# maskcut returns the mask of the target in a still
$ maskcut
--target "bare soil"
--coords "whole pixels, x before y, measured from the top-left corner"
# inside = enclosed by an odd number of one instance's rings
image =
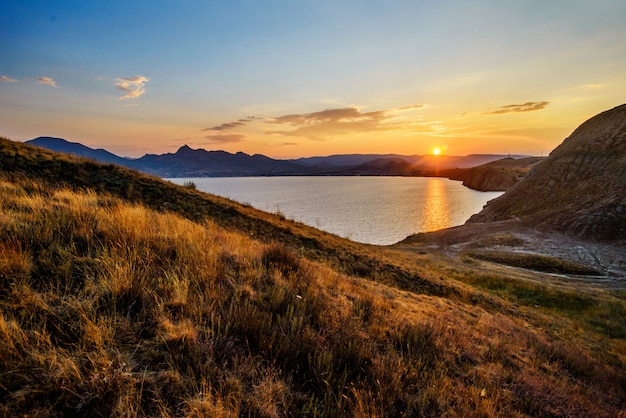
[[[412,252],[436,252],[451,258],[460,259],[466,257],[470,252],[493,253],[530,254],[551,257],[556,261],[563,260],[581,265],[597,271],[599,275],[581,275],[562,273],[545,273],[529,276],[541,281],[559,282],[566,285],[598,287],[609,290],[626,290],[626,242],[611,243],[586,240],[553,231],[544,231],[536,229],[519,221],[512,220],[486,223],[469,223],[465,225],[434,232],[412,235],[393,247]],[[514,270],[524,270],[524,268],[508,266],[506,268]]]

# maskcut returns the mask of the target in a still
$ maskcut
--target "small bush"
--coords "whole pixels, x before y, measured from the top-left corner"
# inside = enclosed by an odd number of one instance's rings
[[[284,274],[288,274],[290,272],[297,272],[300,268],[300,261],[297,255],[291,250],[282,245],[274,244],[265,249],[261,258],[262,265],[267,269],[275,269],[280,271]]]

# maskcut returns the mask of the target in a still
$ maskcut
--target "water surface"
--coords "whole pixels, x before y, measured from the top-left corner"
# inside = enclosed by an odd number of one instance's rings
[[[179,178],[167,180],[180,184],[191,181],[202,191],[229,198],[267,212],[281,213],[286,217],[357,242],[382,245],[395,243],[414,233],[432,231],[462,224],[473,214],[479,212],[487,201],[499,196],[503,192],[479,192],[462,186],[461,182],[442,178],[406,177],[355,177],[247,177],[225,178]]]

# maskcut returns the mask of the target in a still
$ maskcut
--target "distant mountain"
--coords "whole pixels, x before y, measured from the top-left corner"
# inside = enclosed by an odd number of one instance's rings
[[[91,159],[105,163],[111,163],[121,165],[127,165],[130,160],[118,156],[103,149],[93,149],[76,142],[70,142],[64,139],[52,137],[39,137],[35,139],[27,141],[25,143],[58,152],[62,152],[72,154],[77,156]]]
[[[468,222],[473,223],[490,222],[517,219],[535,227],[555,230],[586,238],[626,242],[626,104],[595,116],[581,125],[543,161],[536,166],[523,180],[500,197],[489,202],[479,214],[473,216]]]
[[[394,161],[401,160],[411,164],[413,168],[409,170],[430,171],[437,169],[466,168],[478,166],[507,157],[507,155],[483,154],[474,154],[466,156],[426,155],[373,154],[347,154],[345,155],[337,155],[300,158],[292,161],[315,168],[347,168],[353,170],[360,166],[381,160]],[[527,157],[523,155],[509,155],[509,157],[517,159]]]
[[[102,149],[93,149],[76,142],[70,142],[60,138],[40,137],[26,143],[55,151],[68,153],[106,163],[113,163],[161,177],[223,177],[256,176],[313,175],[361,175],[384,176],[450,176],[449,170],[460,170],[503,159],[503,155],[478,154],[466,156],[450,156],[418,155],[406,156],[394,154],[354,154],[304,158],[292,160],[276,160],[260,154],[250,155],[240,152],[233,154],[223,151],[209,151],[202,149],[193,149],[186,145],[173,153],[159,154],[147,154],[139,158],[123,158]]]
[[[325,156],[307,157],[299,158],[292,161],[309,166],[318,168],[327,167],[338,167],[342,168],[358,166],[377,159],[395,159],[399,158],[408,161],[413,162],[417,156],[407,156],[392,154],[338,154],[336,155]]]
[[[136,159],[120,157],[103,149],[93,149],[76,142],[70,142],[62,138],[40,137],[26,142],[26,143],[58,152],[68,153],[106,163],[112,163],[162,177],[217,177],[240,176],[294,175],[302,174],[309,169],[305,166],[290,161],[276,160],[259,154],[251,156],[241,152],[234,154],[223,151],[194,150],[186,145],[180,148],[177,152],[158,155],[148,154]]]
[[[257,154],[251,156],[242,152],[234,154],[223,151],[207,151],[203,149],[194,150],[186,145],[173,154],[171,153],[159,155],[146,155],[132,162],[132,167],[141,171],[163,177],[223,177],[246,176],[295,175],[304,173],[308,168],[295,162],[272,159],[263,155]]]

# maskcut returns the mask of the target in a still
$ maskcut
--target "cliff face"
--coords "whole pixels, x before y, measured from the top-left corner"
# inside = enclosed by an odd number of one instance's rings
[[[626,105],[622,105],[591,118],[579,127],[543,161],[536,166],[524,179],[499,198],[493,200],[478,214],[469,219],[468,223],[489,222],[518,218],[537,227],[548,228],[573,235],[600,240],[626,241]]]
[[[472,189],[480,191],[506,191],[518,182],[517,177],[514,173],[501,171],[490,167],[477,167],[468,174],[463,181],[463,185]]]
[[[462,170],[454,174],[450,178],[463,181],[463,185],[470,188],[481,191],[506,191],[523,179],[533,167],[544,159],[541,157],[527,157],[518,159],[510,158],[506,158],[488,163],[480,166]]]

